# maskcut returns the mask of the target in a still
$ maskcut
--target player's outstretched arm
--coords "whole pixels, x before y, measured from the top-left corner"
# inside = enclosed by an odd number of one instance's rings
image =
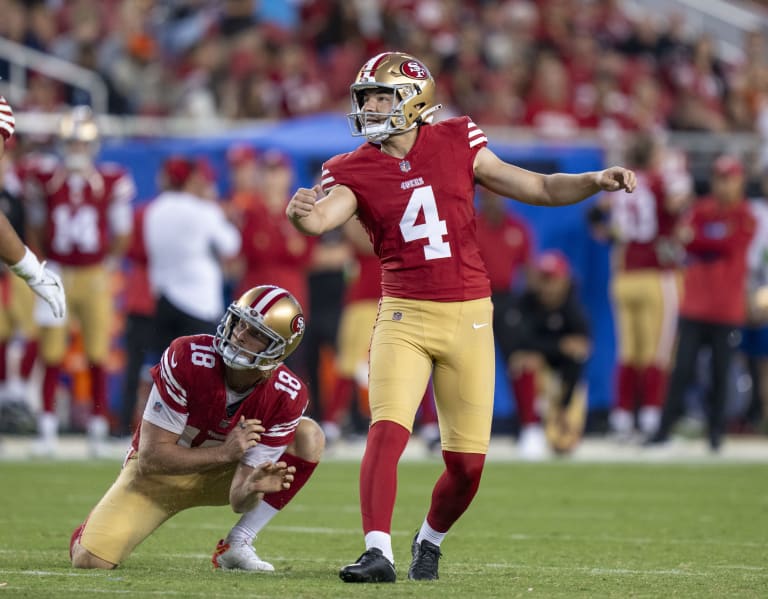
[[[264,493],[273,493],[289,488],[294,479],[295,467],[289,466],[283,461],[276,462],[265,462],[255,467],[241,463],[236,470],[230,489],[230,505],[235,513],[244,513],[254,508],[263,497]]]
[[[319,235],[342,225],[352,217],[357,209],[357,200],[352,190],[345,186],[339,184],[323,197],[320,185],[316,185],[312,188],[298,188],[286,207],[286,215],[298,230],[309,235]]]
[[[561,206],[577,203],[601,191],[617,191],[623,189],[631,193],[636,185],[635,174],[630,170],[616,166],[599,171],[571,174],[558,173],[546,175],[522,169],[501,160],[489,148],[483,148],[477,154],[474,165],[475,178],[478,183],[500,195],[533,205],[552,206]]]

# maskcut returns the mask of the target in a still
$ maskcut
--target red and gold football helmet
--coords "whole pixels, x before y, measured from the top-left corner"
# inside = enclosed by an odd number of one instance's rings
[[[59,122],[58,137],[61,144],[62,157],[66,166],[71,170],[83,170],[88,168],[92,165],[99,148],[100,135],[99,128],[94,115],[90,107],[82,105],[73,107],[70,111],[64,114]]]
[[[297,348],[303,336],[305,328],[305,320],[301,306],[291,293],[280,287],[269,285],[261,285],[248,290],[229,306],[217,329],[213,345],[228,367],[239,370],[256,369],[263,371],[273,370]],[[234,331],[241,320],[254,329],[267,341],[267,346],[258,353],[244,347],[237,341]]]
[[[426,66],[419,60],[407,54],[399,52],[386,52],[373,57],[364,64],[350,88],[352,112],[347,115],[349,124],[353,136],[364,136],[371,141],[382,141],[390,136],[408,131],[423,123],[431,122],[435,111],[442,107],[435,103],[435,81]],[[363,110],[365,91],[374,89],[390,90],[393,95],[392,111],[388,113],[374,113]]]

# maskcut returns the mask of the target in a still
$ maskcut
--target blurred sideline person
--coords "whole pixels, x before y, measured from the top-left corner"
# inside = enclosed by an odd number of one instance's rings
[[[45,268],[45,263],[40,263],[35,255],[21,240],[4,214],[0,214],[0,259],[18,276],[23,279],[32,290],[49,305],[52,315],[57,318],[63,318],[66,309],[64,288],[59,276],[54,272]],[[0,96],[0,159],[5,155],[6,144],[15,131],[15,119],[11,108],[4,97]]]
[[[87,424],[89,450],[96,458],[104,453],[104,443],[109,432],[106,364],[111,341],[111,324],[115,318],[111,274],[129,243],[132,226],[132,202],[135,197],[135,185],[130,173],[115,163],[95,163],[100,137],[96,119],[88,106],[78,106],[71,109],[59,121],[57,157],[44,157],[38,160],[25,178],[31,230],[52,268],[59,270],[67,293],[68,313],[76,318],[82,334],[91,383],[91,415]],[[53,455],[57,450],[58,420],[55,410],[55,397],[70,332],[69,321],[53,318],[38,309],[37,317],[40,328],[40,352],[45,368],[42,390],[42,411],[39,422],[39,439],[36,451],[43,455]]]
[[[242,223],[241,227],[242,243],[240,254],[243,263],[243,271],[238,284],[236,295],[263,281],[269,281],[290,291],[303,306],[309,306],[307,284],[307,266],[312,251],[313,241],[302,235],[285,220],[284,211],[291,194],[293,179],[293,170],[289,158],[279,150],[270,149],[255,157],[260,173],[261,187],[259,196],[253,196],[251,204],[241,212]],[[231,202],[235,202],[243,196],[237,193]]]
[[[768,169],[764,169],[761,180],[762,197],[750,199],[749,206],[756,223],[755,233],[748,251],[748,269],[747,300],[748,306],[747,323],[743,330],[740,348],[747,358],[748,367],[752,382],[752,397],[744,417],[744,424],[748,429],[760,431],[764,434],[768,433]]]
[[[637,188],[633,194],[604,194],[591,212],[593,236],[613,242],[611,288],[612,304],[617,331],[618,349],[615,400],[610,416],[611,429],[619,441],[626,441],[634,438],[636,416],[641,435],[648,436],[657,429],[664,399],[674,342],[681,287],[680,271],[684,252],[675,235],[680,216],[690,203],[692,184],[690,176],[682,167],[670,168],[675,155],[650,133],[642,133],[633,139],[627,151],[627,160],[637,174]]]
[[[126,360],[123,374],[122,401],[117,432],[118,436],[128,436],[133,434],[144,408],[138,397],[141,382],[147,382],[145,368],[149,362],[157,360],[155,337],[155,299],[150,287],[148,271],[148,261],[143,235],[144,218],[148,203],[134,209],[134,218],[132,238],[125,257],[125,276],[123,309],[125,314],[124,344]],[[161,187],[166,185],[161,176]]]
[[[175,337],[215,331],[218,315],[224,310],[223,271],[222,261],[235,258],[241,246],[241,236],[237,229],[226,217],[218,203],[213,172],[205,159],[171,156],[164,162],[163,169],[168,187],[151,202],[145,213],[143,233],[147,256],[150,284],[156,299],[155,321],[157,350],[167,347]]]
[[[495,314],[505,311],[517,302],[522,287],[527,283],[534,244],[532,231],[523,220],[513,215],[507,210],[506,199],[481,187],[478,191],[477,237],[480,253],[487,270],[490,282],[492,302]],[[518,438],[520,450],[524,454],[531,450],[536,453],[543,449],[544,439],[538,416],[532,403],[528,405],[526,401],[534,399],[527,394],[515,392],[512,384],[520,433]],[[498,340],[503,331],[499,330],[500,320],[494,317],[494,336]]]
[[[256,536],[305,484],[320,460],[325,442],[319,425],[302,416],[309,401],[305,385],[282,363],[301,343],[305,324],[302,308],[288,291],[266,284],[247,291],[228,307],[214,335],[193,335],[174,339],[152,371],[154,383],[140,424],[118,478],[80,526],[73,533],[70,543],[70,558],[74,568],[114,568],[165,521],[189,507],[230,505],[235,513],[243,514],[224,540],[220,540],[211,560],[217,569],[273,572],[272,565],[258,557],[252,544]]]
[[[386,52],[367,60],[351,86],[352,111],[348,118],[353,134],[369,140],[352,152],[331,158],[323,164],[321,186],[297,189],[285,212],[296,227],[308,235],[320,235],[337,227],[356,215],[369,233],[382,267],[382,298],[370,349],[370,404],[372,419],[360,473],[360,498],[366,550],[356,562],[343,567],[339,576],[346,582],[395,582],[396,576],[390,531],[396,493],[397,465],[409,439],[424,388],[432,373],[445,468],[433,491],[431,507],[412,544],[412,560],[408,576],[417,580],[437,580],[440,546],[449,529],[470,504],[478,489],[491,431],[494,372],[494,347],[490,283],[477,245],[473,190],[476,182],[501,195],[537,205],[556,206],[576,203],[602,190],[634,189],[634,173],[618,166],[591,173],[540,175],[503,162],[487,148],[487,137],[466,115],[431,124],[439,105],[434,100],[436,83],[423,63],[406,53]]]
[[[14,408],[27,414],[33,431],[35,417],[29,406],[29,379],[36,361],[38,350],[38,329],[34,316],[34,294],[24,280],[11,274],[9,269],[0,266],[0,352],[0,405],[5,404],[4,408],[10,408],[12,403]],[[26,231],[26,214],[21,183],[10,155],[5,155],[0,161],[0,213],[8,220],[19,239],[24,240]],[[9,350],[16,340],[20,347],[18,363],[14,367]]]
[[[518,403],[535,411],[539,402],[543,411],[547,441],[556,453],[567,453],[574,449],[582,436],[586,413],[586,393],[581,382],[585,364],[591,353],[591,335],[585,310],[578,298],[572,279],[570,266],[565,256],[560,251],[550,250],[542,253],[535,259],[528,287],[517,301],[494,313],[499,333],[498,340],[514,384],[515,393],[519,395]],[[520,453],[523,458],[533,460],[545,457],[544,433],[539,431],[540,438],[521,438]],[[540,423],[540,414],[522,415],[521,420]]]
[[[701,349],[711,349],[711,361],[708,370],[711,386],[705,397],[709,446],[712,451],[719,451],[724,433],[724,416],[728,393],[728,372],[739,341],[739,328],[744,325],[747,314],[747,253],[755,231],[755,222],[745,198],[745,173],[741,161],[734,156],[722,155],[713,163],[711,195],[698,200],[684,220],[679,236],[687,251],[687,262],[684,274],[684,289],[678,328],[678,339],[673,368],[659,427],[647,441],[650,446],[668,442],[674,426],[684,411],[684,393],[693,379],[696,362]]]

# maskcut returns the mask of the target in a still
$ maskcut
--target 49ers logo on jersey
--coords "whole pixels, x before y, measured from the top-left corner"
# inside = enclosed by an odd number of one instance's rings
[[[305,320],[303,314],[297,314],[292,320],[290,325],[291,331],[295,334],[303,333],[305,326]]]
[[[415,60],[411,60],[401,63],[400,68],[402,74],[410,78],[421,80],[429,78],[429,73],[425,66]]]

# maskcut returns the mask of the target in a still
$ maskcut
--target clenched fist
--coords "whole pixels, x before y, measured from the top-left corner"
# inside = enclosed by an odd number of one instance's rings
[[[314,209],[316,203],[322,193],[322,189],[319,184],[310,189],[306,188],[300,188],[294,193],[286,208],[286,215],[292,220],[301,219],[311,214]]]
[[[634,172],[628,169],[617,166],[613,166],[597,173],[596,183],[603,191],[617,191],[623,189],[631,193],[636,187],[636,177]]]

